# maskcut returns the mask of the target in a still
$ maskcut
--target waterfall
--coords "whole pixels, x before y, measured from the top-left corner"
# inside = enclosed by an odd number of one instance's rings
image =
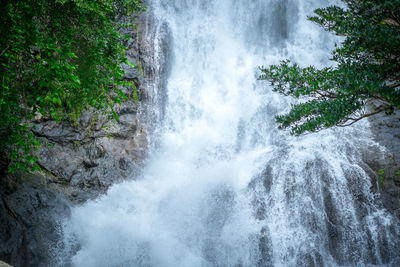
[[[400,223],[383,209],[370,189],[372,185],[361,158],[360,148],[372,143],[367,122],[361,122],[353,127],[328,130],[299,137],[291,137],[287,131],[278,131],[274,117],[288,111],[293,100],[274,93],[266,81],[257,81],[258,66],[278,63],[286,57],[302,65],[326,66],[330,64],[329,55],[337,39],[306,19],[313,9],[335,3],[335,1],[305,0],[156,0],[149,2],[149,11],[159,23],[167,26],[171,35],[167,78],[164,89],[165,99],[152,106],[163,113],[156,125],[157,134],[150,148],[148,162],[140,177],[114,186],[103,197],[74,208],[64,230],[67,239],[77,249],[71,260],[73,266],[339,266],[391,265],[400,256]],[[155,54],[163,50],[155,41]]]

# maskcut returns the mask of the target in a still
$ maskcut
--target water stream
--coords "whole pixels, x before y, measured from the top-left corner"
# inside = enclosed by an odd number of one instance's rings
[[[166,22],[171,35],[169,67],[164,100],[152,107],[163,112],[156,125],[157,134],[151,146],[149,159],[141,177],[112,187],[106,195],[83,206],[74,208],[65,230],[80,247],[72,259],[73,266],[331,266],[389,265],[400,256],[399,242],[400,228],[398,222],[383,210],[371,190],[371,181],[364,170],[359,149],[371,141],[367,121],[350,128],[333,129],[299,137],[291,137],[287,131],[278,131],[273,116],[289,111],[291,100],[272,92],[267,82],[256,80],[259,74],[257,66],[277,63],[286,57],[303,65],[329,66],[329,53],[337,40],[306,19],[313,9],[335,3],[334,1],[305,0],[155,0],[150,3],[149,11],[159,25]],[[155,54],[163,48],[155,46]]]

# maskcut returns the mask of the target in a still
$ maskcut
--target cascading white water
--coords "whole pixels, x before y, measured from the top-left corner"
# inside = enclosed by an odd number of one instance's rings
[[[150,148],[150,158],[141,178],[113,186],[105,196],[74,209],[65,229],[67,238],[72,236],[80,248],[71,260],[74,266],[294,266],[380,265],[388,264],[399,256],[399,223],[378,206],[370,190],[371,182],[362,167],[361,157],[357,148],[369,142],[367,122],[354,128],[329,130],[296,138],[289,136],[287,131],[277,131],[273,116],[289,110],[289,100],[272,92],[265,81],[257,81],[257,66],[278,63],[280,59],[289,58],[303,65],[326,65],[334,42],[333,38],[305,19],[315,8],[327,5],[325,0],[153,0],[150,10],[160,23],[167,23],[172,36],[166,106],[153,108],[165,111],[164,119],[158,122],[157,144]]]

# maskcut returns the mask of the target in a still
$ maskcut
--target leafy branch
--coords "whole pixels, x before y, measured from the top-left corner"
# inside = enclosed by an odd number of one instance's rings
[[[31,134],[29,122],[37,113],[57,121],[68,120],[76,120],[84,109],[92,108],[109,112],[111,118],[115,118],[114,106],[127,98],[120,91],[120,87],[126,85],[122,79],[124,74],[120,64],[127,62],[122,41],[126,37],[119,32],[122,26],[117,19],[118,16],[126,16],[130,20],[127,25],[134,25],[133,20],[144,8],[139,0],[100,0],[96,1],[76,0],[24,0],[20,1],[4,0],[0,12],[0,67],[1,95],[0,104],[0,156],[4,158],[4,154],[11,162],[9,170],[26,169],[37,169],[35,152],[40,146],[36,138]]]
[[[310,21],[317,23],[327,31],[346,37],[342,44],[332,52],[332,59],[337,62],[336,67],[318,69],[312,66],[303,68],[286,60],[279,65],[274,65],[260,68],[262,73],[258,79],[270,81],[274,91],[284,95],[307,99],[306,103],[294,104],[288,114],[277,116],[276,119],[281,128],[291,128],[291,134],[298,135],[308,132],[313,132],[335,126],[349,126],[362,119],[384,112],[391,115],[394,110],[400,108],[400,22],[400,2],[396,0],[386,0],[382,1],[370,0],[361,1],[353,0],[344,0],[346,8],[332,6],[315,10],[316,17],[308,17]],[[361,112],[371,100],[380,102],[379,107],[370,107],[371,111],[367,112]]]

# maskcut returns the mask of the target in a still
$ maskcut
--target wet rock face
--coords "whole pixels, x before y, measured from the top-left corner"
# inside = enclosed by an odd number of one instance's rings
[[[20,173],[7,176],[7,178],[2,177],[1,181],[0,218],[0,258],[14,266],[51,266],[52,254],[52,249],[57,248],[58,242],[62,234],[60,224],[62,219],[69,215],[71,203],[63,193],[55,188],[53,184],[49,183],[45,174],[28,174]]]
[[[398,110],[392,115],[379,114],[370,118],[371,129],[375,140],[386,148],[386,150],[381,150],[374,148],[367,149],[364,155],[364,160],[368,165],[371,170],[373,179],[376,185],[375,190],[379,191],[382,202],[386,209],[400,220],[400,111]]]
[[[62,185],[67,185],[65,193],[73,202],[80,203],[89,198],[93,198],[104,192],[112,184],[137,175],[137,171],[145,158],[147,146],[146,139],[146,132],[142,124],[140,125],[137,111],[138,105],[132,100],[123,103],[117,110],[120,117],[120,122],[110,121],[107,115],[85,112],[75,126],[69,123],[57,124],[51,121],[38,122],[34,131],[36,135],[40,136],[44,144],[39,154],[39,163],[43,170],[52,174],[52,182]]]

